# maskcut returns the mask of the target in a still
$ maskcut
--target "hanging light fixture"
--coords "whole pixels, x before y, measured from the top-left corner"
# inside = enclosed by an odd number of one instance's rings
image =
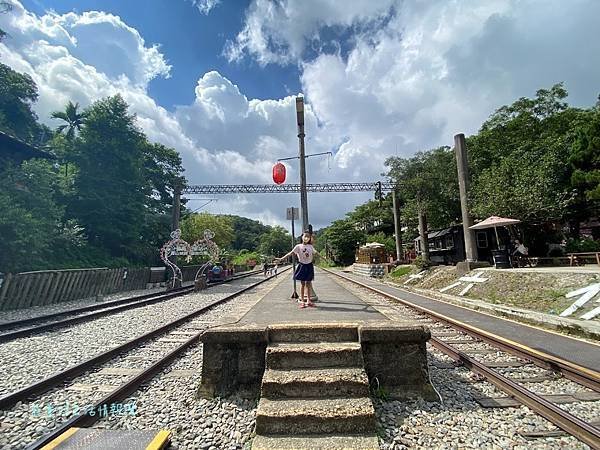
[[[285,165],[280,162],[277,162],[273,167],[273,171],[272,173],[274,182],[279,185],[284,183],[286,178],[286,170]]]

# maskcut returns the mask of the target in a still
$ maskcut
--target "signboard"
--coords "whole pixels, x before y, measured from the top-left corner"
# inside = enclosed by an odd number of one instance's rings
[[[290,207],[286,209],[286,219],[289,220],[298,220],[299,218],[299,208],[291,207]]]

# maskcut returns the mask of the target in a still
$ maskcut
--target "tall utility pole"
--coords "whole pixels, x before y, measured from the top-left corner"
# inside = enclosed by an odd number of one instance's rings
[[[454,136],[456,158],[458,175],[459,189],[465,246],[466,258],[468,262],[473,262],[477,260],[477,252],[474,235],[474,231],[468,228],[473,225],[471,215],[470,217],[468,206],[468,168],[467,153],[464,134],[461,133]]]
[[[308,204],[307,199],[306,178],[305,155],[305,149],[304,140],[305,136],[304,129],[304,104],[303,97],[296,97],[296,107],[299,143],[299,152],[300,184],[300,197],[302,220],[302,231],[307,231],[309,223],[308,216]]]
[[[399,221],[399,213],[397,204],[396,191],[393,189],[391,193],[392,197],[393,216],[394,222],[395,243],[396,251],[396,260],[400,260],[401,256],[402,246],[401,229]]]

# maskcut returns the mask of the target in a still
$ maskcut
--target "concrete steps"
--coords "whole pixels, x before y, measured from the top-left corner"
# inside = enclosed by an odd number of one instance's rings
[[[358,342],[358,329],[356,324],[342,324],[338,325],[320,324],[287,324],[285,325],[273,325],[269,327],[269,339],[271,343],[287,342],[288,343],[305,343],[328,342]]]
[[[260,399],[256,421],[256,434],[273,435],[277,434],[290,435],[339,434],[354,434],[371,433],[375,428],[375,418],[373,405],[369,398],[361,398],[305,399],[285,399],[273,400],[262,398]]]
[[[358,338],[356,325],[341,325],[312,324],[277,326],[269,330],[269,343],[266,353],[266,369],[262,378],[261,394],[256,417],[256,436],[252,446],[253,450],[352,449],[374,450],[379,448],[376,434],[376,421],[374,408],[369,396],[369,381],[364,368],[363,357]]]
[[[261,392],[262,397],[271,399],[284,398],[297,398],[348,397],[369,397],[369,383],[365,371],[361,368],[314,368],[312,369],[288,370],[279,370],[267,369],[263,377]]]
[[[252,450],[271,450],[275,449],[282,450],[296,450],[300,449],[307,450],[375,450],[379,449],[377,436],[363,436],[357,435],[351,436],[328,435],[324,436],[302,436],[286,437],[256,436],[253,442]]]
[[[362,367],[363,362],[360,344],[357,342],[337,342],[333,343],[322,342],[318,343],[307,343],[303,344],[285,343],[275,343],[267,347],[267,354],[266,358],[267,368],[274,369],[313,368],[338,367]]]

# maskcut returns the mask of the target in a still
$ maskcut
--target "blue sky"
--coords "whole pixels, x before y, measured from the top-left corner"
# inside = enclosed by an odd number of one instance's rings
[[[169,0],[151,1],[133,0],[24,0],[22,5],[42,16],[47,10],[53,10],[60,14],[93,10],[105,11],[117,15],[130,26],[138,30],[148,44],[159,44],[161,51],[172,66],[170,79],[157,78],[148,83],[149,94],[169,110],[176,105],[192,103],[194,96],[193,88],[199,76],[213,69],[234,81],[249,98],[278,98],[301,92],[298,65],[261,67],[255,62],[248,58],[238,63],[229,63],[222,53],[227,39],[233,40],[243,25],[245,12],[250,2],[246,0],[227,1],[217,5],[208,15],[203,14],[188,0],[177,1]]]
[[[38,86],[39,98],[33,107],[41,120],[53,128],[57,124],[49,116],[71,100],[85,107],[108,95],[122,94],[149,139],[176,149],[181,154],[190,184],[238,184],[271,183],[271,168],[277,159],[296,154],[295,94],[305,95],[307,152],[334,151],[333,159],[312,158],[307,161],[309,182],[359,182],[380,180],[389,156],[410,156],[419,151],[452,144],[455,133],[474,134],[495,109],[563,81],[572,106],[593,106],[600,92],[600,36],[600,0],[546,0],[541,8],[539,0],[498,0],[474,1],[334,0],[9,0],[14,6],[10,14],[0,14],[0,27],[9,34],[0,45],[0,61],[18,71],[30,74]],[[272,224],[285,224],[285,208],[298,205],[297,195],[222,196],[204,208],[208,212],[238,214]],[[309,194],[309,219],[316,228],[325,226],[373,196],[366,193],[346,194]],[[297,162],[288,161],[288,182],[298,181]]]

